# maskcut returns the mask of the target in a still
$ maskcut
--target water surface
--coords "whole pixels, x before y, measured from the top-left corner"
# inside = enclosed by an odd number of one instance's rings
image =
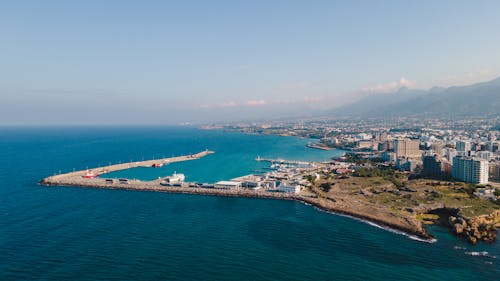
[[[498,258],[500,251],[500,244],[471,246],[449,234],[445,228],[433,227],[430,231],[439,239],[435,244],[424,243],[348,218],[329,214],[298,202],[243,198],[236,198],[66,187],[42,187],[35,183],[50,174],[118,162],[192,153],[208,148],[217,152],[203,159],[178,164],[177,171],[186,173],[188,178],[199,181],[210,181],[234,177],[262,167],[254,159],[257,155],[302,160],[325,160],[336,152],[304,148],[308,140],[270,136],[259,136],[171,127],[79,128],[49,128],[0,128],[0,280],[235,280],[497,280],[500,273]],[[468,256],[465,251],[487,251],[489,256]],[[157,173],[171,173],[166,169],[152,169]]]

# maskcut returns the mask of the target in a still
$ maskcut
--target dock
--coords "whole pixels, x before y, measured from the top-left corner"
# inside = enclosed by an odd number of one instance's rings
[[[178,162],[185,161],[195,160],[206,156],[214,153],[214,151],[206,150],[198,153],[181,156],[166,158],[162,158],[158,159],[124,163],[111,165],[83,170],[60,174],[48,177],[42,180],[41,183],[47,183],[53,185],[78,185],[82,183],[82,179],[86,183],[89,179],[83,177],[90,172],[98,175],[138,167],[151,167],[155,164],[166,164]]]
[[[183,161],[195,160],[215,152],[207,150],[202,152],[194,154],[182,156],[152,160],[125,163],[90,169],[55,175],[42,179],[39,183],[44,186],[69,186],[87,188],[116,189],[123,190],[148,191],[190,194],[243,197],[268,198],[279,199],[298,200],[302,197],[293,193],[281,192],[269,192],[262,190],[257,190],[246,188],[222,188],[208,187],[187,182],[167,186],[159,184],[163,179],[148,181],[144,181],[133,179],[121,179],[99,178],[98,176],[91,178],[83,177],[91,171],[97,174],[102,174],[131,168],[138,167],[152,167],[153,164],[164,163],[171,163]]]
[[[331,150],[334,148],[331,148],[321,143],[308,143],[306,146],[310,148],[318,149],[323,150]]]
[[[277,192],[274,190],[259,190],[248,188],[239,187],[233,188],[218,188],[213,185],[209,186],[201,185],[196,183],[184,182],[171,185],[161,185],[162,179],[158,179],[149,181],[144,181],[133,179],[124,179],[99,178],[98,175],[104,174],[116,171],[128,169],[136,167],[151,167],[155,164],[164,164],[198,159],[215,152],[207,150],[194,154],[175,157],[118,164],[72,172],[50,176],[41,180],[40,184],[44,186],[70,186],[88,188],[119,189],[125,190],[148,191],[191,194],[226,196],[232,196],[283,199],[298,200],[302,197],[294,193],[286,192]],[[94,177],[85,177],[91,172],[97,176]],[[293,163],[307,163],[309,162],[293,161]],[[269,161],[269,159],[263,159],[259,161]],[[283,163],[284,159],[279,161]],[[287,163],[292,163],[288,160]]]
[[[273,164],[277,164],[296,165],[310,165],[313,163],[311,162],[302,161],[288,160],[282,159],[276,158],[278,159],[268,158],[263,158],[259,156],[254,160],[261,162],[269,162]]]

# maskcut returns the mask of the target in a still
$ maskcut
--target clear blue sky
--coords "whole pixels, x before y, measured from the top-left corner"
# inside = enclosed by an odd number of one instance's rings
[[[423,88],[472,83],[500,76],[500,1],[291,1],[224,1],[220,0],[178,1],[49,1],[0,1],[0,124],[168,124],[186,121],[202,121],[240,119],[292,114],[299,112],[334,107],[375,91],[390,91],[400,86]]]

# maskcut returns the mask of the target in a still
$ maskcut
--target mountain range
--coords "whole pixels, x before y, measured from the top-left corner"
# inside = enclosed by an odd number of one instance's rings
[[[446,88],[435,87],[428,90],[409,89],[405,87],[401,88],[394,93],[386,93],[372,94],[353,103],[342,106],[333,110],[329,113],[338,116],[388,117],[393,116],[425,115],[428,116],[466,116],[500,114],[500,77],[493,80],[466,86],[454,86]]]

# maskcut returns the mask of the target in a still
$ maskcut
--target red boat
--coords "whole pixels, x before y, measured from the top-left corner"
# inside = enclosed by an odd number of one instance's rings
[[[162,164],[160,163],[154,163],[154,165],[153,163],[151,167],[156,168],[162,167]]]
[[[95,178],[99,176],[99,174],[96,174],[91,171],[87,171],[87,173],[81,177],[86,178]]]

